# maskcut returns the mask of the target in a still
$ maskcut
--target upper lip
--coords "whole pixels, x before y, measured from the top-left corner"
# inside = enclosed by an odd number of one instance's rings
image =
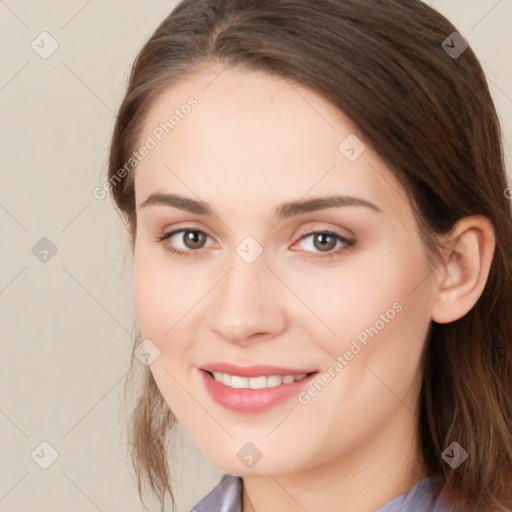
[[[225,373],[232,375],[246,377],[266,376],[273,375],[280,376],[309,374],[318,370],[289,368],[267,365],[238,366],[234,364],[225,362],[217,362],[203,365],[199,368],[206,371]]]

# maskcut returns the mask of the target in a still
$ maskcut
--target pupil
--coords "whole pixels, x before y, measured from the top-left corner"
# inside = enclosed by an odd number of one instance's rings
[[[196,248],[201,245],[201,242],[203,242],[204,234],[197,231],[189,231],[186,236],[186,240],[187,244],[190,248]],[[191,247],[188,245],[191,244]]]
[[[322,250],[328,250],[333,248],[335,244],[335,242],[334,238],[330,235],[325,233],[320,233],[322,234],[318,234],[315,240],[315,244],[316,246],[316,241],[320,241],[318,248]],[[331,242],[329,245],[329,242],[325,243],[327,239],[331,238]],[[334,240],[334,244],[333,246],[333,242]]]

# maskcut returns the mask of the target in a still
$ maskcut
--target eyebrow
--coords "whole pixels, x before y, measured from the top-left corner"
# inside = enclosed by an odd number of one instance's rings
[[[331,195],[331,196],[315,198],[303,201],[304,200],[293,201],[281,203],[275,210],[276,217],[283,219],[301,214],[334,207],[359,206],[366,207],[378,212],[383,212],[380,208],[374,204],[364,199],[345,195]],[[139,208],[145,208],[152,205],[160,205],[172,207],[200,215],[211,216],[214,214],[213,209],[210,204],[204,201],[197,200],[176,194],[153,193],[146,198],[139,206]]]

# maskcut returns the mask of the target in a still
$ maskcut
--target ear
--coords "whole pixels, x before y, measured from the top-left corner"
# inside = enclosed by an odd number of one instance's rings
[[[491,265],[495,247],[495,232],[492,222],[486,217],[478,215],[463,218],[458,221],[446,237],[445,248],[443,258],[444,263],[440,267],[436,284],[434,300],[431,309],[432,320],[438,323],[447,323],[452,322],[464,316],[474,305],[481,295],[485,286]]]

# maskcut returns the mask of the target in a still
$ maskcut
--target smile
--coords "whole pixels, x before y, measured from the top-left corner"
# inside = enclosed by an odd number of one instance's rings
[[[236,375],[211,369],[201,368],[199,372],[204,388],[212,400],[222,407],[236,412],[248,414],[262,413],[278,405],[290,401],[306,388],[320,372],[316,371],[305,373],[303,368],[301,372],[291,369],[264,368],[260,366],[242,370],[246,373],[252,373],[251,376]],[[225,370],[235,371],[223,364]],[[281,376],[272,373],[281,371]],[[268,372],[268,375],[262,375],[261,372]]]
[[[286,376],[275,375],[248,377],[233,375],[227,373],[215,372],[208,372],[215,380],[229,387],[237,389],[262,389],[274,387],[284,384],[290,384],[301,380],[305,378],[308,374],[292,375],[284,375]]]

